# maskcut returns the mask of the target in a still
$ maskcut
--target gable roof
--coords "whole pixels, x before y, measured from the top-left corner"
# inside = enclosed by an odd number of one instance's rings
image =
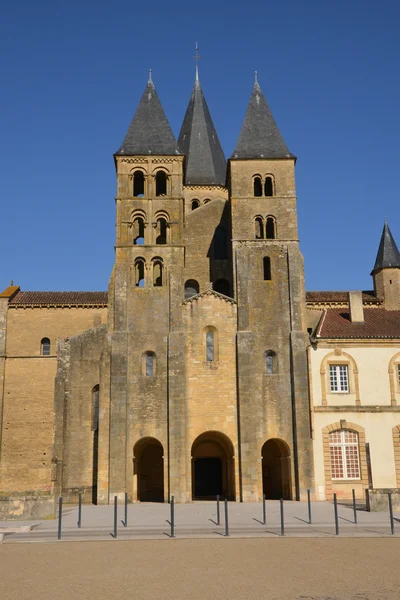
[[[296,158],[289,151],[272,114],[257,80],[256,76],[252,92],[245,117],[236,147],[230,159],[282,158]]]
[[[374,267],[371,273],[372,276],[377,271],[384,268],[400,268],[400,253],[386,221],[385,222],[381,237],[380,243]]]
[[[116,155],[145,155],[149,154],[158,155],[172,155],[179,154],[176,141],[171,128],[156,91],[154,84],[150,75],[148,82],[135,114],[131,122],[123,142]]]
[[[324,310],[316,332],[316,338],[320,338],[333,339],[337,338],[344,339],[375,339],[379,338],[392,339],[400,339],[400,311],[388,311],[382,308],[364,308],[364,323],[352,323],[350,320],[349,311],[342,308],[329,308]]]
[[[74,292],[34,291],[19,291],[9,302],[10,306],[86,306],[106,307],[108,302],[108,292]]]
[[[194,301],[196,301],[206,296],[214,296],[218,298],[228,302],[232,304],[237,304],[236,300],[230,297],[224,295],[220,293],[213,290],[206,290],[202,292],[194,295],[189,298],[184,300],[182,304],[188,304]]]
[[[178,139],[179,150],[186,155],[185,185],[211,185],[226,186],[226,160],[197,75]]]

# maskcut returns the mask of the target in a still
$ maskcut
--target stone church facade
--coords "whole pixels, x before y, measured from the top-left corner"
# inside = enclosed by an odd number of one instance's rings
[[[11,284],[0,296],[0,514],[14,517],[51,515],[57,496],[74,503],[81,492],[84,501],[105,504],[127,492],[129,501],[168,501],[172,494],[178,502],[213,499],[218,494],[233,501],[259,501],[264,493],[267,498],[305,499],[308,488],[315,499],[330,499],[334,491],[347,498],[354,487],[361,498],[366,488],[400,487],[400,274],[400,254],[386,223],[373,272],[374,292],[306,292],[298,234],[295,177],[295,156],[289,152],[256,79],[234,154],[226,161],[197,75],[178,141],[174,136],[150,78],[121,147],[114,156],[117,177],[115,262],[107,292],[29,292]]]

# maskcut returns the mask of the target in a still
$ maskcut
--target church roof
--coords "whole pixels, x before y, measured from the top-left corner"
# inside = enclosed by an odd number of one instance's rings
[[[12,297],[9,303],[12,306],[103,306],[107,306],[108,298],[107,292],[89,291],[90,292],[74,291],[71,292],[65,291],[58,292],[54,291],[19,291],[16,295]]]
[[[147,85],[123,142],[116,155],[145,155],[149,154],[158,155],[172,155],[179,154],[176,141],[171,128],[156,91],[154,84],[150,75]]]
[[[237,144],[233,153],[230,159],[282,158],[296,158],[289,151],[276,123],[258,82],[256,75],[253,89]]]
[[[364,308],[364,323],[354,323],[350,321],[349,311],[341,308],[331,308],[325,309],[316,332],[316,336],[319,340],[321,338],[330,339],[338,338],[345,339],[375,339],[379,338],[394,339],[400,339],[400,311],[388,311],[382,308],[374,308]]]
[[[213,185],[226,186],[226,160],[215,128],[196,72],[196,79],[189,102],[178,139],[179,150],[186,155],[185,185]]]
[[[385,268],[400,268],[400,253],[387,223],[385,222],[375,263],[372,274],[378,270]]]

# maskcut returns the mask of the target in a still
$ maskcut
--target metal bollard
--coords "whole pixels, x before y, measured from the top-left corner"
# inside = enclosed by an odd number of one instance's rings
[[[335,523],[335,527],[336,535],[339,535],[339,527],[338,516],[337,501],[337,497],[335,492],[334,495],[334,507]]]
[[[59,503],[58,522],[58,540],[62,539],[61,538],[62,530],[62,498],[60,495],[59,499]]]
[[[79,496],[78,511],[78,523],[77,521],[78,528],[81,528],[81,524],[82,506],[82,496],[81,492],[79,492]]]
[[[125,506],[124,523],[123,522],[124,527],[127,527],[128,521],[128,495],[126,491],[125,494],[125,498],[124,496]]]
[[[263,524],[266,525],[266,497],[264,493],[263,496]]]
[[[171,517],[170,520],[171,532],[170,536],[171,538],[175,538],[175,533],[174,514],[174,496],[171,497],[170,509],[170,513]]]
[[[308,507],[308,521],[310,525],[312,522],[311,506],[310,493],[310,489],[307,489]]]
[[[220,496],[218,495],[216,496],[217,502],[217,525],[220,525]]]
[[[284,511],[283,504],[283,500],[281,497],[280,502],[280,509],[281,527],[281,536],[284,536]]]
[[[228,501],[226,497],[224,501],[225,507],[225,536],[228,537],[229,537],[229,530],[228,511]]]
[[[118,538],[117,537],[117,500],[117,496],[114,496],[114,539]]]
[[[354,519],[354,523],[357,524],[357,517],[356,502],[355,493],[355,489],[352,489],[353,507]]]
[[[391,534],[394,535],[394,524],[393,513],[392,500],[392,496],[391,492],[388,493],[389,509],[390,518],[391,530]]]

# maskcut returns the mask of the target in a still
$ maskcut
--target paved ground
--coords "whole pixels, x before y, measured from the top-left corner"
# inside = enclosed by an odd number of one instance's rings
[[[5,600],[93,600],[159,600],[244,600],[248,598],[263,600],[398,600],[400,596],[400,581],[399,568],[400,538],[357,539],[343,538],[292,539],[275,537],[259,539],[167,540],[124,541],[102,542],[30,544],[0,544],[0,597]]]
[[[166,539],[170,534],[170,506],[165,504],[140,503],[128,506],[128,528],[123,527],[124,507],[120,505],[118,509],[118,539]],[[266,526],[262,524],[263,516],[261,503],[229,503],[229,532],[231,537],[280,537],[280,506],[278,501],[268,501],[266,506],[267,516]],[[77,528],[78,512],[77,507],[66,505],[63,510],[62,531],[62,541],[87,540],[107,540],[113,543],[113,506],[82,506],[82,529]],[[291,537],[335,537],[334,509],[331,502],[312,503],[312,525],[308,524],[308,510],[307,503],[286,501],[284,507],[285,535]],[[224,504],[220,504],[220,526],[217,525],[216,502],[180,504],[175,505],[175,535],[179,538],[218,538],[225,534],[224,518]],[[367,512],[361,509],[357,511],[357,525],[353,521],[354,517],[352,506],[339,505],[339,526],[340,536],[353,537],[391,537],[389,516],[388,512]],[[0,532],[5,531],[4,543],[43,541],[52,542],[57,539],[57,520],[29,522],[0,522]],[[33,527],[32,531],[20,531],[12,534],[8,528],[23,524]],[[396,513],[395,536],[400,535],[400,515]]]

